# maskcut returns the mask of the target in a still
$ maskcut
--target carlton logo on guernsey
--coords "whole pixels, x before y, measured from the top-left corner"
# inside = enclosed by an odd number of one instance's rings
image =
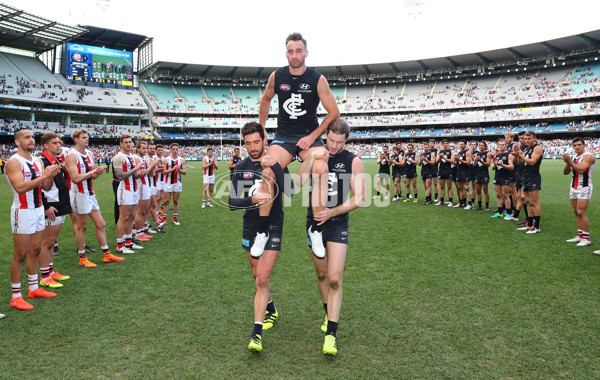
[[[34,209],[43,206],[42,199],[42,185],[40,184],[35,188],[22,194],[18,194],[9,181],[8,181],[13,193],[13,208],[24,209]],[[42,175],[42,169],[43,167],[39,159],[34,157],[33,161],[29,161],[16,153],[9,159],[17,159],[21,164],[21,172],[24,178],[24,182],[28,182],[34,180]]]
[[[84,155],[74,149],[77,159],[77,168],[79,174],[85,174],[93,170],[94,170],[94,164],[92,159],[92,155],[90,151],[86,149],[86,154]],[[92,180],[90,177],[89,179],[82,181],[78,183],[71,181],[71,189],[76,189],[80,193],[90,195],[95,195],[93,188]]]

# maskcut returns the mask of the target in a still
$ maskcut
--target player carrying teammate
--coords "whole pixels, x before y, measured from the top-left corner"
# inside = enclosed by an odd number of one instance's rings
[[[278,191],[271,212],[272,218],[268,228],[270,233],[269,238],[269,243],[263,253],[258,256],[251,254],[251,248],[255,242],[256,231],[259,214],[258,205],[272,201],[270,196],[259,191],[263,168],[261,165],[261,161],[265,154],[265,141],[264,128],[256,122],[250,122],[245,124],[241,131],[248,154],[247,158],[239,162],[233,172],[229,204],[231,210],[244,209],[243,224],[242,246],[246,251],[253,275],[256,281],[256,293],[254,303],[255,321],[251,338],[248,348],[253,351],[261,352],[262,348],[262,331],[272,327],[279,314],[276,309],[271,296],[270,275],[277,259],[280,250],[284,220],[284,214],[282,206],[283,172],[279,164],[271,160],[274,164],[272,169],[276,176]]]
[[[323,347],[323,354],[337,355],[336,337],[342,301],[342,282],[348,243],[348,229],[349,213],[364,204],[366,189],[364,174],[364,166],[358,157],[344,148],[350,134],[350,129],[347,123],[339,118],[329,124],[327,131],[326,152],[329,156],[328,163],[330,178],[328,192],[327,208],[315,215],[310,204],[307,211],[307,233],[309,247],[317,275],[318,287],[326,313],[326,321],[321,328],[325,335]],[[321,256],[312,250],[312,243],[308,231],[315,222],[322,225],[323,239],[326,245],[325,255]],[[313,151],[302,164],[297,173],[298,178],[307,178],[311,172],[310,166],[320,157],[321,151]],[[350,190],[353,196],[348,197]]]
[[[286,56],[289,63],[271,74],[261,100],[259,112],[259,123],[265,127],[268,117],[272,98],[277,94],[279,106],[277,122],[277,132],[273,141],[267,152],[267,156],[275,160],[285,169],[296,155],[305,160],[310,152],[317,149],[324,150],[321,138],[330,122],[340,117],[340,113],[334,96],[325,77],[313,69],[306,66],[305,60],[308,55],[307,43],[300,33],[292,33],[286,39]],[[314,212],[318,213],[324,209],[327,195],[328,178],[327,163],[321,158],[312,168],[314,190],[312,196]],[[260,219],[257,230],[257,234],[253,248],[258,255],[268,241],[268,227],[271,202],[260,206]],[[274,177],[271,168],[266,168],[263,172],[262,192],[275,196],[274,183],[268,179]],[[321,241],[321,227],[315,222],[310,231],[315,250],[324,251],[324,247]],[[317,116],[319,101],[327,112],[320,125]]]

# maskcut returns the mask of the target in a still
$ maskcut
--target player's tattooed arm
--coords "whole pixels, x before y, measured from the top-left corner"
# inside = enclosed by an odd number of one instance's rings
[[[123,168],[123,163],[124,163],[122,155],[118,155],[114,157],[113,162],[113,168],[114,174],[116,179],[120,180],[124,180],[134,174],[139,169],[138,165],[137,165],[129,171],[123,171],[122,166]]]

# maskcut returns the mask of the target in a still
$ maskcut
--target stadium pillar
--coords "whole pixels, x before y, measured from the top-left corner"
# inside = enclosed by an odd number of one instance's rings
[[[69,115],[67,115],[67,124],[71,124],[71,116]]]
[[[31,114],[31,121],[34,122],[35,122],[35,114],[33,111]]]
[[[103,124],[106,125],[107,123],[107,118],[105,117],[103,117]]]

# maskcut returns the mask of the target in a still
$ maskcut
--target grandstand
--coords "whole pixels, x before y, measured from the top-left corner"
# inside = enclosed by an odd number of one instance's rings
[[[52,130],[68,138],[75,129],[88,128],[93,139],[112,140],[124,133],[129,133],[135,136],[146,136],[154,133],[149,126],[148,106],[137,87],[116,81],[68,78],[65,48],[67,43],[85,44],[94,42],[114,48],[133,51],[148,43],[148,37],[94,27],[69,26],[39,17],[2,4],[0,8],[0,25],[3,29],[3,36],[0,42],[0,93],[2,116],[0,123],[0,136],[10,135],[16,128],[29,127],[38,135]]]
[[[203,64],[152,61],[146,49],[152,38],[92,26],[78,27],[64,26],[51,43],[41,46],[34,36],[37,29],[56,28],[56,23],[38,17],[31,27],[31,35],[3,44],[5,48],[0,53],[0,96],[5,120],[0,126],[0,133],[7,135],[18,126],[29,126],[39,133],[53,129],[67,136],[76,128],[85,127],[91,129],[93,138],[110,139],[125,131],[136,136],[150,135],[159,140],[188,140],[195,143],[239,142],[239,130],[245,122],[257,119],[263,88],[275,67],[234,67]],[[353,130],[353,139],[362,143],[462,136],[491,139],[506,132],[529,128],[552,137],[570,136],[575,133],[595,136],[598,132],[600,85],[600,30],[575,36],[485,52],[415,61],[320,67],[315,68],[326,76],[342,114]],[[144,52],[142,63],[138,63],[136,80],[129,86],[108,83],[80,82],[67,75],[63,67],[56,67],[52,57],[62,57],[61,64],[65,65],[64,51],[67,42],[82,44],[98,43],[121,50]],[[272,102],[266,127],[271,137],[276,126],[277,97]],[[15,8],[3,7],[4,17],[18,18],[20,14]],[[325,112],[321,105],[319,111],[321,118]]]

